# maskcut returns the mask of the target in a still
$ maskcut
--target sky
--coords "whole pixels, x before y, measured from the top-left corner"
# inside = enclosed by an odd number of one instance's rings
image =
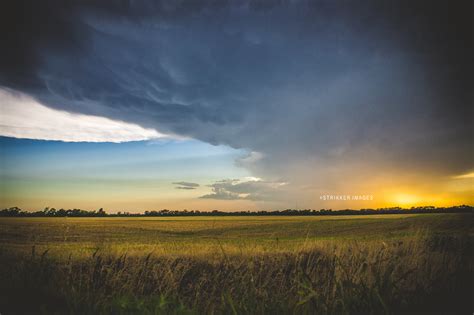
[[[47,207],[96,209],[101,207],[109,211],[138,211],[167,209],[234,210],[264,210],[294,208],[331,209],[434,205],[474,204],[474,167],[472,91],[472,1],[459,1],[448,4],[444,1],[304,1],[75,1],[40,1],[4,1],[0,16],[2,51],[0,58],[0,208],[17,206],[30,211]]]

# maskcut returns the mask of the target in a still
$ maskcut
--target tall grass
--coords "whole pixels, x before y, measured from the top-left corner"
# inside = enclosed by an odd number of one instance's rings
[[[400,241],[319,241],[291,251],[276,253],[242,254],[228,253],[222,247],[216,255],[207,257],[155,255],[151,253],[140,256],[117,255],[98,248],[90,257],[58,259],[33,247],[30,254],[17,257],[5,253],[1,256],[0,285],[0,313],[5,314],[28,313],[59,313],[82,314],[98,313],[129,314],[293,314],[388,314],[404,312],[445,313],[472,313],[472,246],[470,239],[445,236],[437,237],[422,233]]]

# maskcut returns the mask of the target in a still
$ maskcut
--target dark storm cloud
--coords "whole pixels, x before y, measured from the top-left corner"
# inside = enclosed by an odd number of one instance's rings
[[[294,181],[295,168],[306,166],[330,177],[336,167],[351,167],[355,161],[383,169],[390,168],[457,174],[472,168],[472,118],[471,71],[472,64],[471,1],[417,1],[294,1],[290,2],[252,1],[243,2],[207,1],[129,1],[6,1],[2,13],[2,56],[0,60],[0,85],[28,93],[45,105],[69,111],[103,116],[123,120],[212,143],[247,149],[260,155],[259,159],[240,162],[259,177]]]
[[[191,190],[195,189],[200,186],[198,183],[186,182],[182,181],[180,182],[173,182],[174,185],[178,185],[174,188],[178,189]]]

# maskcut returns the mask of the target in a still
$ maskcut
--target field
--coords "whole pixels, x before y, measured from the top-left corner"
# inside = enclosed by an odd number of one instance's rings
[[[473,274],[472,244],[474,216],[470,214],[420,214],[412,215],[244,217],[92,218],[0,218],[0,314],[46,313],[88,314],[93,313],[136,314],[331,314],[448,313],[472,314]]]

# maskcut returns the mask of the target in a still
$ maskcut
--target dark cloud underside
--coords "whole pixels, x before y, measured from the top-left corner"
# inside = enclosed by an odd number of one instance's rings
[[[188,182],[180,181],[182,182],[173,182],[174,185],[176,185],[175,189],[191,190],[195,189],[200,186],[198,183]]]

